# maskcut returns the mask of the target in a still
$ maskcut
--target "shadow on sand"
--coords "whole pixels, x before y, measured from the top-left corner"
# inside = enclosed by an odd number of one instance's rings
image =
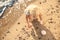
[[[44,26],[39,23],[39,21],[35,20],[32,21],[32,25],[33,25],[37,35],[36,37],[33,29],[31,32],[32,37],[36,40],[56,40],[52,33]],[[43,36],[42,34],[41,36],[41,30],[45,30],[47,33],[47,34]]]

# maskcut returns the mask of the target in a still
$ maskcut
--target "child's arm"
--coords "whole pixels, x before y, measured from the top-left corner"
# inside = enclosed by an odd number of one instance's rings
[[[39,13],[40,23],[43,24],[42,17],[41,13],[40,15]]]
[[[30,16],[28,15],[26,15],[26,19],[28,27],[30,28],[31,26],[29,20],[30,20]]]
[[[27,15],[26,16],[26,20],[28,25],[29,25],[29,19]]]

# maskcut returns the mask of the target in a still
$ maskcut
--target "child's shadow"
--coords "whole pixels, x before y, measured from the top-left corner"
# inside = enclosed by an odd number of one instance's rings
[[[44,26],[39,23],[39,21],[35,20],[32,21],[32,25],[33,25],[36,32],[37,36],[35,36],[34,31],[33,29],[31,33],[31,34],[34,39],[37,40],[56,40],[52,33]],[[41,30],[45,30],[47,34],[43,36],[42,34],[41,36]]]

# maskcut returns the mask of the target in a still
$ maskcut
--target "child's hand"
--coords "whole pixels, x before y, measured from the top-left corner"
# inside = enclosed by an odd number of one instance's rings
[[[43,24],[43,21],[40,21],[40,24]]]
[[[30,24],[29,22],[28,27],[31,28],[32,26],[31,22]]]

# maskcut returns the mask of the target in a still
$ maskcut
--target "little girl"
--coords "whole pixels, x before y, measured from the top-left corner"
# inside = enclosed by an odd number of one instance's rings
[[[30,5],[25,9],[26,19],[27,23],[29,28],[31,28],[31,24],[30,23],[34,20],[36,20],[40,22],[40,24],[44,25],[43,24],[42,19],[41,15],[42,16],[40,12],[39,7],[36,5]],[[42,30],[41,33],[42,35],[46,35],[46,31],[44,30]]]
[[[30,5],[26,8],[24,12],[26,15],[26,20],[29,28],[30,27],[31,27],[30,23],[34,20],[38,19],[37,20],[41,23],[39,24],[43,24],[40,11],[39,12],[39,7],[36,5],[32,5],[34,4]]]

